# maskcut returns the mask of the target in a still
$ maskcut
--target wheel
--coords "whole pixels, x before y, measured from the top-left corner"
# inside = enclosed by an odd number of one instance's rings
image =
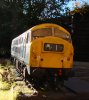
[[[29,82],[29,76],[26,66],[23,71],[23,74],[25,82],[26,82],[27,79]]]

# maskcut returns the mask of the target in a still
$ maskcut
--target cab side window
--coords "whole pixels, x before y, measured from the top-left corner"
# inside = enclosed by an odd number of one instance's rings
[[[27,32],[26,43],[28,43],[30,35],[29,36],[29,32],[28,34]]]

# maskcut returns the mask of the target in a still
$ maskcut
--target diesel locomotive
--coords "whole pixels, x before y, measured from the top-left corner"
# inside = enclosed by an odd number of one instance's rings
[[[19,71],[24,77],[25,79],[39,81],[51,80],[51,82],[58,81],[62,81],[70,77],[70,75],[73,65],[73,60],[74,50],[70,33],[65,29],[62,27],[56,24],[49,23],[45,23],[45,24],[36,25],[12,40],[11,47],[11,56],[16,67]]]

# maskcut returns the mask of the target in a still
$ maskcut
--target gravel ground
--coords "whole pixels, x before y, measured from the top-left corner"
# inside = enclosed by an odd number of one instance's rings
[[[73,77],[76,77],[89,82],[89,62],[75,62],[74,65],[73,69],[75,73],[75,76]]]

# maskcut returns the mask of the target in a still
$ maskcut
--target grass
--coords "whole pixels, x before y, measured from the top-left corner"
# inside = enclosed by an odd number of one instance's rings
[[[24,81],[19,81],[15,82],[14,80],[16,77],[15,72],[14,74],[13,66],[12,66],[10,61],[9,60],[5,60],[5,63],[3,60],[2,63],[0,65],[0,73],[2,73],[6,70],[3,69],[7,69],[6,68],[10,70],[8,70],[9,72],[9,81],[5,80],[3,82],[2,75],[0,75],[0,100],[16,100],[19,96],[23,94],[31,96],[32,93],[33,95],[33,90],[30,89],[26,86]]]
[[[13,91],[12,93],[11,89],[13,82],[11,77],[12,73],[11,72],[11,66],[12,68],[11,63],[9,60],[0,60],[1,61],[0,64],[0,74],[1,72],[0,77],[0,100],[16,100],[14,99],[13,98]],[[1,74],[3,74],[5,70],[5,68],[10,69],[8,70],[9,76],[8,74],[9,81],[5,80],[4,81]],[[13,77],[13,76],[12,75],[12,77]]]
[[[0,81],[0,90],[4,90],[2,91],[7,90],[9,90],[11,88],[11,84],[7,82],[4,82]]]
[[[6,91],[0,90],[0,100],[16,100],[14,99],[13,98],[13,92],[10,90]]]

